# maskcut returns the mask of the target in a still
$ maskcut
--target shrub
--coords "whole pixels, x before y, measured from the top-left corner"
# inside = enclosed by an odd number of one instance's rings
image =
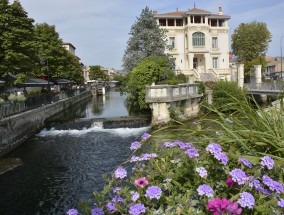
[[[237,101],[238,102],[240,102],[245,100],[246,99],[246,95],[245,91],[240,88],[236,82],[221,81],[217,81],[215,85],[213,85],[213,105],[218,111],[223,112],[235,112],[238,107]]]
[[[8,96],[8,100],[12,102],[17,101],[17,95],[11,94]]]

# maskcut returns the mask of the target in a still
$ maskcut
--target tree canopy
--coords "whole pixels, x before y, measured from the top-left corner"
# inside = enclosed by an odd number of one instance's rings
[[[107,75],[101,70],[101,66],[97,65],[95,66],[90,66],[90,73],[89,75],[91,80],[98,80],[96,79],[101,78],[102,80],[106,80],[110,79],[108,77],[108,75]]]
[[[265,55],[271,41],[271,34],[267,28],[266,24],[262,22],[257,22],[255,21],[250,23],[241,23],[234,31],[232,38],[232,46],[233,54],[238,57],[238,62],[244,63],[245,67],[245,74],[248,74],[253,63],[265,64]]]
[[[123,66],[125,71],[131,71],[135,67],[145,58],[151,56],[159,56],[164,55],[166,44],[166,40],[165,31],[159,27],[153,15],[152,11],[147,7],[143,9],[140,16],[132,26],[129,34],[131,35],[127,43],[127,47],[124,53],[123,60]]]

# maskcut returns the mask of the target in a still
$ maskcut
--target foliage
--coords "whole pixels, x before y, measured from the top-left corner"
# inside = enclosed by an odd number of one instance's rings
[[[35,54],[35,44],[34,29],[33,24],[34,20],[28,17],[27,13],[21,5],[19,1],[15,0],[12,4],[8,4],[8,1],[4,0],[0,2],[0,9],[1,13],[0,20],[1,29],[0,40],[0,76],[5,79],[7,85],[11,85],[14,80],[19,73],[22,73],[26,75],[31,76],[35,69],[35,63],[37,58]]]
[[[63,46],[63,42],[59,35],[56,31],[55,26],[51,26],[46,23],[35,24],[35,29],[37,52],[38,57],[41,64],[38,68],[39,72],[35,75],[38,77],[43,76],[48,76],[48,72],[51,79],[62,78],[71,80],[80,85],[83,81],[82,70],[81,65],[77,57],[68,52]]]
[[[94,192],[95,200],[95,206],[92,208],[99,208],[106,214],[197,214],[211,214],[221,209],[219,204],[213,204],[219,198],[227,203],[223,205],[222,210],[219,214],[241,214],[280,214],[283,209],[279,206],[279,202],[283,199],[284,188],[282,175],[284,169],[272,160],[269,156],[265,156],[261,158],[255,157],[251,157],[247,158],[235,151],[231,150],[229,146],[223,148],[219,145],[215,143],[200,143],[196,144],[177,141],[168,141],[157,144],[151,137],[145,142],[145,133],[141,138],[140,142],[136,141],[131,144],[131,149],[135,151],[128,162],[135,164],[131,175],[123,168],[128,164],[120,165],[107,179],[107,183],[101,192]],[[81,204],[84,214],[91,214],[87,204]],[[142,210],[135,213],[131,212],[134,204]],[[232,209],[232,203],[234,206],[233,213],[229,213]],[[151,147],[146,153],[145,149]]]
[[[127,43],[127,47],[124,53],[123,60],[123,64],[124,70],[128,72],[133,70],[144,58],[151,56],[159,56],[163,55],[166,45],[166,38],[164,30],[160,29],[155,19],[151,10],[147,7],[141,11],[140,16],[132,26],[129,34],[131,35]]]
[[[16,101],[25,101],[26,99],[27,98],[23,95],[17,95],[11,94],[8,96],[8,100],[11,101],[15,102]]]
[[[107,80],[109,79],[108,75],[104,73],[101,69],[101,66],[97,65],[98,66],[90,66],[90,73],[89,75],[91,80],[96,80],[100,78],[103,80]]]
[[[233,54],[238,57],[238,61],[244,63],[245,67],[245,75],[248,75],[253,61],[262,61],[257,64],[262,64],[266,61],[263,61],[266,52],[269,46],[269,42],[271,42],[271,34],[267,28],[266,24],[262,22],[257,22],[256,21],[249,23],[241,23],[234,31],[232,38],[232,46]]]
[[[213,105],[218,111],[223,112],[234,112],[238,107],[238,106],[237,102],[244,101],[246,97],[246,93],[240,88],[236,82],[221,81],[219,81],[214,84],[215,85],[211,85],[213,90],[212,97],[213,95]]]

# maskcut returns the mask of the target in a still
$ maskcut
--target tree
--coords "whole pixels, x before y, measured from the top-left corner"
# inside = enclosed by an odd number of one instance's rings
[[[36,60],[34,40],[34,28],[33,24],[34,20],[32,18],[28,18],[27,12],[23,8],[18,0],[15,0],[11,5],[7,5],[7,1],[3,0],[0,3],[1,14],[0,25],[5,28],[1,28],[1,36],[0,41],[1,53],[0,60],[2,77],[3,75],[8,78],[8,77],[15,76],[20,79],[24,76],[28,76],[34,72],[35,68],[35,64]],[[9,79],[8,82],[12,82]],[[17,81],[22,81],[18,79]]]
[[[159,56],[163,55],[166,47],[166,41],[165,30],[160,29],[155,19],[151,10],[147,6],[142,12],[140,16],[132,26],[129,34],[131,35],[127,43],[127,47],[124,54],[123,59],[123,66],[125,71],[131,71],[135,67],[145,58],[151,56]]]
[[[101,66],[97,65],[95,66],[90,66],[90,79],[93,80],[98,80],[96,79],[101,78],[103,80],[108,80],[108,75],[107,75],[101,70]]]
[[[241,23],[234,31],[232,38],[232,46],[233,54],[237,56],[239,62],[244,63],[245,67],[245,75],[249,75],[250,68],[253,62],[259,62],[259,64],[264,64],[265,60],[264,56],[269,46],[269,42],[271,42],[271,34],[267,28],[266,24],[262,22],[257,22],[255,21],[250,23]]]

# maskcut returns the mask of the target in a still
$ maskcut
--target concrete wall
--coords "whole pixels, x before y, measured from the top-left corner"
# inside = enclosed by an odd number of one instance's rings
[[[46,119],[59,113],[73,105],[91,97],[92,96],[90,90],[77,96],[63,100],[57,102],[52,104],[47,105],[15,115],[5,118],[0,120],[0,157],[6,154],[14,149],[22,143],[28,138],[32,136],[42,128]]]

